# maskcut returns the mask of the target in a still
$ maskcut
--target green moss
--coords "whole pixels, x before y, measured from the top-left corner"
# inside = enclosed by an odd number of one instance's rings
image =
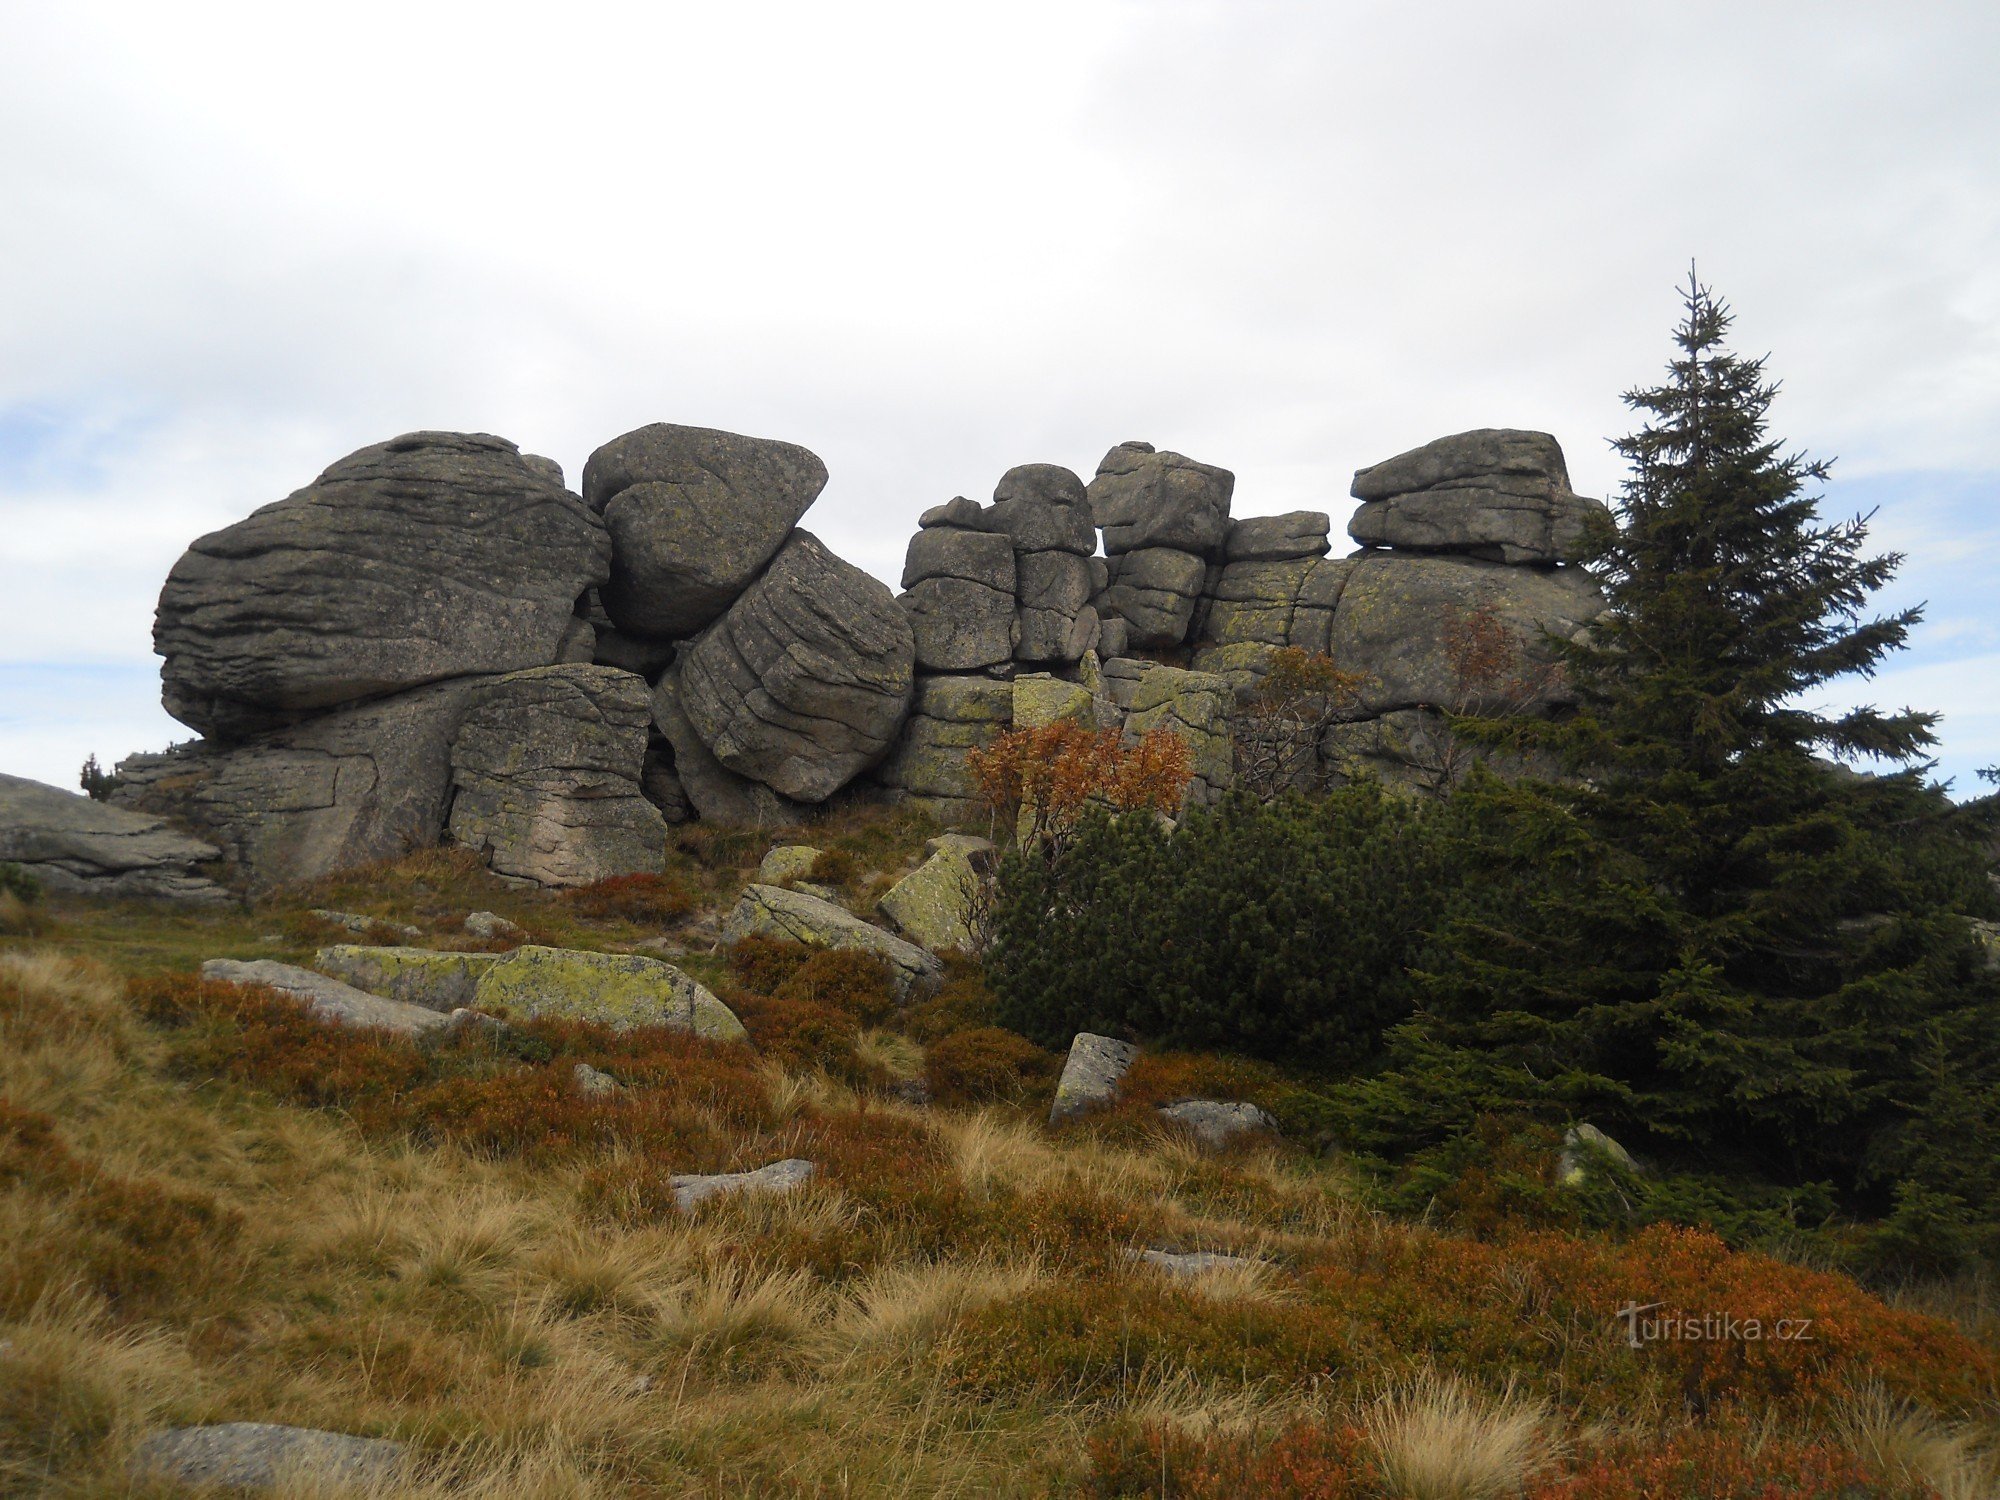
[[[675,1026],[715,1041],[743,1040],[747,1034],[736,1016],[701,985],[670,964],[636,955],[605,954],[524,945],[492,963],[478,982],[473,1003],[480,1009],[502,1011],[514,1017],[585,1020],[622,1029],[650,1025]]]

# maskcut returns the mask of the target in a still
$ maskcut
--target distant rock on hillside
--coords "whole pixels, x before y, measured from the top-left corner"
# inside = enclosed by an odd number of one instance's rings
[[[19,864],[48,890],[61,893],[219,902],[233,900],[229,892],[196,869],[221,858],[217,847],[174,831],[159,817],[128,811],[28,779],[0,774],[0,863]]]

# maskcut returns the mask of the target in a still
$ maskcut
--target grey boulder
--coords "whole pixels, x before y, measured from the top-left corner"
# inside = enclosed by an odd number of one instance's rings
[[[1460,553],[1511,564],[1551,564],[1574,559],[1592,525],[1608,523],[1609,514],[1602,502],[1573,493],[1560,447],[1550,434],[1507,429],[1480,429],[1443,438],[1356,473],[1351,493],[1364,502],[1349,519],[1349,535],[1363,545],[1420,551]]]
[[[1260,1132],[1276,1132],[1277,1122],[1269,1113],[1255,1105],[1244,1102],[1203,1099],[1185,1099],[1161,1106],[1159,1112],[1163,1118],[1190,1131],[1201,1144],[1211,1149],[1220,1149],[1239,1135]]]
[[[1013,683],[982,677],[928,675],[918,677],[910,715],[894,747],[873,772],[873,778],[893,800],[913,802],[948,821],[977,813],[976,790],[966,759],[966,750],[988,746],[1013,723],[1015,692]]]
[[[797,801],[819,803],[884,755],[904,720],[913,688],[915,640],[907,617],[885,585],[834,556],[810,532],[795,532],[764,573],[687,652],[680,673],[680,707],[698,737],[722,766]]]
[[[784,1194],[807,1182],[816,1172],[815,1164],[807,1160],[794,1158],[779,1161],[751,1171],[721,1174],[683,1174],[672,1176],[670,1183],[676,1205],[682,1212],[690,1212],[703,1203],[718,1198]]]
[[[1097,1034],[1079,1033],[1074,1037],[1061,1074],[1049,1118],[1052,1123],[1060,1123],[1116,1102],[1120,1084],[1139,1052],[1137,1045]]]
[[[820,458],[798,445],[708,429],[657,423],[629,432],[594,451],[583,470],[583,499],[602,515],[614,546],[611,574],[600,595],[606,612],[621,631],[660,639],[690,636],[719,617],[775,555],[828,481]]]
[[[247,961],[215,959],[203,963],[200,976],[208,981],[269,988],[301,1003],[316,1019],[330,1024],[387,1031],[413,1039],[448,1026],[447,1014],[407,1001],[379,996],[314,971],[270,960]]]
[[[185,1484],[246,1489],[270,1489],[282,1484],[303,1484],[312,1488],[356,1486],[375,1492],[400,1476],[408,1450],[399,1442],[277,1424],[240,1422],[172,1429],[154,1433],[137,1443],[129,1463],[134,1475],[165,1478]]]
[[[1192,553],[1168,548],[1143,548],[1113,557],[1109,585],[1099,600],[1100,611],[1112,613],[1127,623],[1129,645],[1140,649],[1177,646],[1187,639],[1208,571],[1204,559]]]
[[[1276,516],[1240,518],[1231,522],[1225,539],[1224,560],[1229,563],[1290,560],[1322,557],[1329,551],[1330,517],[1324,512],[1297,511]]]
[[[0,773],[0,863],[17,863],[49,890],[57,893],[171,899],[211,903],[232,901],[231,893],[196,871],[196,867],[221,857],[217,847],[174,831],[159,817],[104,803],[27,779]]]
[[[934,987],[942,973],[942,962],[930,953],[859,918],[832,902],[801,891],[754,883],[747,887],[723,927],[722,940],[729,944],[753,935],[797,942],[813,948],[856,950],[873,954],[888,964],[900,998],[906,999]]]
[[[154,635],[167,711],[206,734],[237,738],[323,710],[466,674],[503,672],[555,663],[572,644],[575,600],[608,576],[612,545],[603,525],[581,501],[504,439],[482,434],[422,432],[365,448],[335,463],[310,485],[191,545],[171,570],[160,598]]]
[[[1229,471],[1170,452],[1159,452],[1147,443],[1127,442],[1110,449],[1087,489],[1095,524],[1103,531],[1105,551],[1112,556],[1149,547],[1164,547],[1196,554],[1206,559],[1220,557],[1227,535],[1234,476]]]
[[[671,748],[673,782],[686,802],[702,820],[740,826],[783,826],[800,822],[802,808],[768,787],[724,767],[707,747],[682,708],[679,673],[671,670],[657,683],[652,700],[653,723]]]

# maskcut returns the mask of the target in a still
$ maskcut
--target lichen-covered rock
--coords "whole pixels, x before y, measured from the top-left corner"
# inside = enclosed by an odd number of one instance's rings
[[[1156,452],[1150,444],[1129,442],[1110,449],[1088,487],[1088,500],[1097,526],[1103,531],[1105,551],[1113,556],[1146,548],[1168,548],[1209,558],[1220,557],[1227,533],[1234,478],[1231,472],[1170,452]]]
[[[332,465],[314,483],[191,545],[171,571],[160,599],[154,637],[168,712],[206,734],[237,739],[323,710],[469,674],[505,672],[555,663],[565,647],[578,595],[608,576],[612,546],[603,526],[582,502],[505,440],[484,434],[423,432],[364,448]]]
[[[717,761],[683,711],[678,673],[670,670],[654,688],[652,707],[654,726],[672,749],[674,782],[700,819],[729,825],[755,827],[792,825],[801,820],[803,808],[764,785],[733,772]]]
[[[735,942],[752,935],[793,941],[821,949],[851,949],[874,954],[887,962],[900,999],[933,987],[942,973],[942,963],[929,952],[860,919],[834,903],[806,893],[763,884],[749,884],[725,923],[722,941]]]
[[[827,482],[826,466],[801,446],[708,429],[656,423],[625,434],[593,452],[583,472],[583,499],[603,517],[615,547],[609,579],[599,596],[618,629],[640,636],[669,639],[690,636],[716,620],[752,582],[783,545]]]
[[[1014,659],[1024,662],[1074,662],[1095,645],[1097,614],[1089,608],[1093,582],[1090,559],[1073,551],[1043,550],[1017,553],[1017,599],[1019,607],[1019,633]]]
[[[131,756],[117,767],[124,785],[113,794],[116,804],[173,818],[211,839],[239,868],[253,892],[395,857],[439,842],[452,790],[451,747],[465,704],[480,679],[469,679],[417,689],[265,733],[236,746],[199,741],[158,754]]]
[[[722,766],[799,802],[820,802],[880,758],[894,740],[909,705],[914,679],[914,640],[908,619],[884,584],[830,554],[812,534],[798,530],[779,552],[766,571],[685,654],[679,677],[680,708],[702,742]]]
[[[1118,616],[1128,624],[1127,641],[1134,648],[1155,649],[1178,645],[1187,639],[1197,604],[1203,593],[1208,567],[1201,556],[1188,552],[1156,547],[1131,551],[1112,558],[1109,585],[1099,600],[1100,609]]]
[[[1006,535],[1017,552],[1064,551],[1087,557],[1097,551],[1097,534],[1084,483],[1071,470],[1050,464],[1027,464],[1008,470],[996,487],[993,506],[981,517],[984,527]]]
[[[479,979],[474,996],[478,1008],[524,1018],[550,1017],[594,1022],[622,1030],[638,1026],[665,1026],[689,1031],[712,1041],[741,1041],[748,1036],[739,1019],[706,988],[669,963],[633,954],[612,954],[526,945],[498,957]]]
[[[1441,707],[1457,712],[1509,712],[1521,709],[1524,687],[1539,705],[1566,700],[1566,690],[1553,670],[1553,655],[1544,634],[1572,639],[1603,611],[1604,600],[1586,574],[1573,569],[1529,569],[1470,559],[1376,554],[1354,561],[1331,623],[1328,651],[1343,668],[1363,673],[1362,704],[1370,715],[1419,706]],[[1467,683],[1453,660],[1449,644],[1452,622],[1469,621],[1483,609],[1507,637],[1519,666],[1498,680]]]
[[[213,959],[202,964],[201,977],[208,981],[270,988],[300,1002],[319,1021],[348,1027],[377,1029],[412,1038],[421,1037],[448,1026],[445,1014],[407,1001],[379,996],[321,973],[276,961]]]
[[[623,874],[657,873],[664,867],[665,819],[640,790],[652,719],[652,695],[641,676],[603,666],[567,665],[510,674],[479,685],[470,695],[451,752],[455,792],[447,832],[461,846],[480,851],[495,873],[551,887],[576,886]]]
[[[319,949],[313,962],[319,971],[366,992],[423,1007],[441,1014],[476,1006],[478,981],[505,955],[495,953],[443,951],[417,947],[340,944]]]
[[[48,890],[58,893],[168,899],[215,904],[234,900],[232,894],[196,869],[221,857],[219,848],[172,830],[161,817],[108,804],[27,779],[0,773],[0,863],[19,864]]]
[[[243,1490],[272,1489],[281,1484],[309,1486],[315,1494],[354,1485],[374,1493],[400,1476],[409,1451],[399,1442],[276,1424],[240,1422],[172,1429],[147,1435],[134,1447],[129,1466],[135,1477],[170,1480],[182,1484]]]
[[[1223,556],[1227,563],[1295,560],[1325,556],[1329,550],[1330,516],[1323,512],[1297,511],[1274,516],[1240,518],[1231,522],[1226,535]]]
[[[1120,1083],[1139,1052],[1137,1045],[1097,1034],[1079,1033],[1074,1037],[1061,1074],[1049,1117],[1051,1123],[1060,1123],[1117,1101]]]
[[[1018,675],[1013,681],[1012,725],[1017,728],[1041,728],[1058,722],[1069,721],[1088,726],[1094,725],[1094,707],[1092,694],[1086,686],[1044,673]]]
[[[987,746],[1011,724],[1014,707],[1014,684],[981,677],[926,676],[918,678],[911,713],[893,750],[874,770],[874,780],[895,799],[911,801],[948,821],[976,813],[976,791],[964,756],[968,749]]]
[[[878,902],[878,909],[903,937],[932,953],[975,951],[979,938],[974,926],[981,895],[981,880],[972,860],[962,848],[948,844],[935,848],[920,867],[896,883]]]
[[[1226,678],[1125,657],[1103,664],[1102,681],[1105,698],[1122,714],[1124,738],[1130,742],[1156,729],[1171,731],[1188,743],[1194,779],[1188,793],[1189,802],[1200,805],[1213,801],[1234,784],[1233,743],[1229,732],[1236,694]]]
[[[1639,1171],[1638,1165],[1622,1145],[1598,1127],[1587,1122],[1569,1128],[1565,1133],[1557,1168],[1557,1179],[1565,1186],[1579,1186],[1588,1179],[1593,1160],[1609,1162],[1628,1171]]]
[[[792,1157],[749,1171],[720,1174],[683,1174],[672,1176],[670,1183],[676,1205],[682,1212],[689,1212],[710,1199],[744,1195],[786,1194],[812,1178],[816,1171],[815,1163]]]
[[[917,670],[937,672],[974,671],[1012,661],[1020,642],[1020,622],[1012,584],[1004,591],[980,583],[952,577],[931,577],[918,582],[897,598],[909,617]]]
[[[1356,473],[1351,493],[1364,502],[1349,519],[1349,535],[1364,545],[1472,555],[1510,564],[1550,564],[1574,559],[1590,525],[1609,521],[1603,503],[1572,492],[1561,447],[1549,433],[1483,428],[1442,438]]]
[[[1258,1132],[1276,1132],[1277,1121],[1262,1108],[1246,1102],[1203,1099],[1185,1099],[1161,1106],[1158,1112],[1165,1119],[1190,1131],[1201,1144],[1211,1149],[1220,1149],[1238,1136]]]
[[[823,851],[813,846],[801,845],[780,845],[772,848],[764,855],[757,872],[758,883],[785,885],[811,878],[814,868],[823,855]]]

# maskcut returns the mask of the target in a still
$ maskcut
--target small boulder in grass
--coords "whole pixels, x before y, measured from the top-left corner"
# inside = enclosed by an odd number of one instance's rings
[[[1220,1270],[1247,1269],[1266,1264],[1249,1258],[1211,1251],[1175,1252],[1152,1248],[1127,1251],[1129,1259],[1175,1277],[1192,1277]]]
[[[615,1096],[622,1092],[622,1086],[610,1075],[585,1063],[575,1063],[572,1073],[573,1084],[579,1094],[592,1098],[606,1098]]]
[[[399,999],[373,994],[318,972],[270,960],[211,959],[203,963],[200,976],[207,981],[269,988],[300,1004],[318,1021],[349,1027],[377,1029],[417,1039],[446,1028],[450,1022],[445,1014]]]
[[[1051,1123],[1060,1123],[1114,1103],[1119,1096],[1119,1086],[1139,1051],[1137,1045],[1097,1034],[1079,1033],[1072,1041],[1049,1116]]]
[[[1254,1104],[1196,1098],[1180,1100],[1160,1107],[1159,1112],[1163,1118],[1189,1130],[1202,1145],[1211,1149],[1221,1149],[1239,1135],[1257,1132],[1276,1132],[1278,1122],[1267,1112]]]
[[[302,1482],[314,1488],[352,1486],[372,1490],[400,1476],[409,1450],[402,1443],[271,1423],[236,1422],[159,1431],[139,1441],[129,1465],[135,1477],[167,1479],[191,1485],[228,1487],[237,1490],[269,1490]]]
[[[471,937],[485,941],[522,942],[528,934],[519,925],[492,912],[481,911],[470,913],[465,919],[463,930]]]
[[[676,1207],[688,1213],[712,1198],[740,1195],[780,1194],[788,1192],[810,1179],[816,1172],[816,1164],[802,1159],[785,1159],[751,1171],[722,1174],[685,1174],[672,1177],[671,1184]]]
[[[759,883],[774,885],[787,885],[810,878],[824,851],[816,847],[805,845],[781,845],[772,848],[765,854],[759,866],[756,878]]]

